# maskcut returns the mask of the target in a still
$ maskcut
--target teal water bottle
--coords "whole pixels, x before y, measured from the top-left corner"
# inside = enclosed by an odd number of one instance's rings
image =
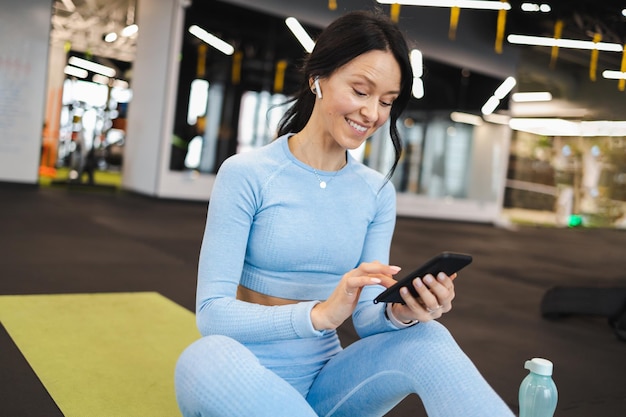
[[[526,362],[524,367],[530,371],[521,384],[519,391],[519,406],[520,412],[519,417],[553,417],[556,407],[558,399],[558,392],[555,384],[552,378],[553,365],[551,361],[540,358],[534,358]]]

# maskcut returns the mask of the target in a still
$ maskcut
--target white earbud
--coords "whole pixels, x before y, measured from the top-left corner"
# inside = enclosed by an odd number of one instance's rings
[[[314,80],[315,90],[316,94],[319,99],[322,99],[322,94],[319,82],[319,78],[317,76]]]

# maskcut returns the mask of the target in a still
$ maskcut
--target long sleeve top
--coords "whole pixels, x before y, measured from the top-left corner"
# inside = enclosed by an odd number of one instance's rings
[[[388,264],[391,240],[396,221],[396,200],[394,186],[378,172],[347,156],[347,164],[337,172],[317,171],[295,158],[288,147],[288,134],[256,150],[232,156],[223,163],[216,177],[209,204],[198,269],[196,318],[201,335],[222,334],[247,343],[322,336],[323,332],[314,329],[309,315],[313,306],[330,295],[343,275],[363,262],[379,261]],[[371,300],[384,289],[378,285],[365,287],[353,315],[354,326],[361,337],[372,334],[396,329],[384,315],[385,303],[375,304]],[[265,306],[236,300],[237,285],[268,295],[303,301],[285,306]],[[319,187],[322,179],[328,184],[326,188]]]

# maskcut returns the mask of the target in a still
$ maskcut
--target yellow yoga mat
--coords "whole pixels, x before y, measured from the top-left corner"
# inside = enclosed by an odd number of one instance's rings
[[[63,413],[67,417],[159,417],[180,416],[175,398],[173,378],[175,363],[182,350],[199,337],[193,313],[159,294],[151,292],[117,293],[0,296],[0,320]]]

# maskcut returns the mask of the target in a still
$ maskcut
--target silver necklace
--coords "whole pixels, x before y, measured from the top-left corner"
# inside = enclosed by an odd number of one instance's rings
[[[314,174],[318,180],[320,189],[325,189],[330,182],[335,178],[339,172],[342,167],[347,163],[347,159],[346,161],[339,170],[335,171],[334,173],[328,181],[323,180],[320,176],[316,169],[310,164],[309,164],[307,159],[303,159],[304,162],[312,169]],[[300,153],[302,153],[302,150],[300,150]],[[299,146],[302,147],[301,143]],[[307,155],[303,155],[301,156],[305,156]]]
[[[313,170],[313,171],[319,182],[319,186],[321,189],[325,189],[330,182],[334,179],[337,174],[338,174],[339,170],[335,171],[335,172],[329,180],[327,181],[322,180],[317,171],[315,168],[311,167]]]

